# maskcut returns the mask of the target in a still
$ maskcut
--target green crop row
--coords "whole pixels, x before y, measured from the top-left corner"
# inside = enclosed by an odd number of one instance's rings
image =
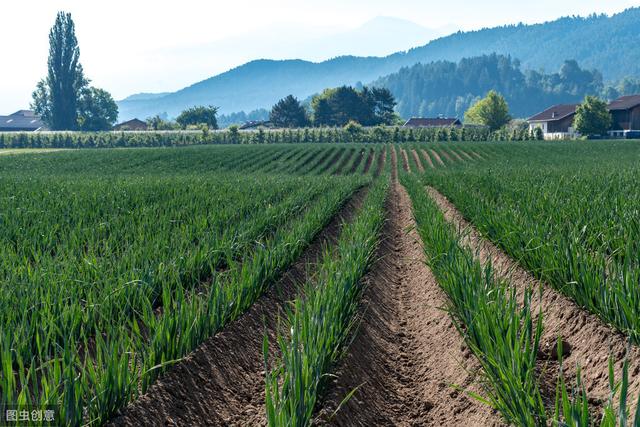
[[[281,275],[356,189],[369,181],[364,177],[306,177],[224,172],[245,161],[248,154],[258,159],[260,153],[238,147],[202,147],[184,150],[110,150],[19,155],[0,159],[0,332],[0,404],[59,405],[64,424],[102,423],[119,408],[146,390],[161,372],[242,313]],[[271,146],[268,154],[273,158],[288,155],[293,148]]]
[[[572,387],[566,384],[562,368],[559,374],[555,396],[543,396],[539,383],[538,350],[543,328],[543,316],[539,312],[535,321],[530,302],[534,291],[527,289],[522,300],[518,301],[514,287],[496,277],[490,263],[481,265],[471,249],[462,245],[461,237],[453,226],[447,222],[435,202],[431,200],[419,178],[402,173],[401,178],[411,198],[419,233],[422,239],[429,264],[449,301],[447,308],[458,330],[482,367],[482,388],[484,396],[472,394],[475,398],[498,410],[507,423],[520,426],[626,426],[628,418],[628,365],[625,361],[621,383],[616,383],[613,371],[613,358],[609,362],[610,396],[601,414],[593,413],[586,390],[581,383],[581,374],[578,366],[577,384]],[[640,423],[640,409],[636,409],[633,425]],[[550,399],[556,404],[552,407],[547,403]],[[614,407],[618,395],[619,408]],[[558,354],[563,354],[559,346]]]
[[[640,339],[640,217],[640,188],[637,184],[640,174],[637,160],[640,147],[637,142],[625,141],[624,145],[612,142],[566,144],[561,151],[558,146],[543,144],[519,151],[515,149],[509,158],[479,167],[461,166],[447,170],[428,171],[424,179],[443,193],[487,236],[534,274],[617,328],[638,343]]]
[[[329,374],[342,354],[354,326],[354,319],[359,307],[359,298],[364,290],[361,280],[374,255],[384,218],[384,205],[388,188],[388,176],[383,176],[372,185],[362,206],[352,223],[344,225],[337,245],[327,250],[319,269],[316,280],[306,285],[304,297],[295,300],[287,318],[287,334],[278,336],[278,344],[281,356],[281,365],[271,371],[267,365],[266,392],[266,406],[268,423],[272,426],[307,426],[311,423],[315,407]],[[268,344],[265,336],[265,364],[267,364]]]

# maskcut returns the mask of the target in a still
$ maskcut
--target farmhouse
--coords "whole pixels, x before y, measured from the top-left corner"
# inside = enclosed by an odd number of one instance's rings
[[[148,130],[148,126],[146,122],[145,122],[136,118],[116,125],[113,128],[114,131],[144,131]]]
[[[45,130],[45,125],[33,111],[25,110],[20,110],[8,116],[0,116],[0,132],[31,132]]]
[[[534,131],[537,127],[541,129],[545,139],[558,139],[571,138],[578,135],[573,127],[573,122],[578,104],[559,104],[551,107],[535,115],[527,120],[529,124],[530,131]]]
[[[640,133],[640,95],[622,96],[609,104],[609,110],[612,116],[612,126],[609,134],[614,137],[637,137]]]
[[[438,118],[412,118],[407,121],[402,127],[419,128],[448,127],[458,127],[463,126],[459,119],[455,118],[446,118],[440,117]]]

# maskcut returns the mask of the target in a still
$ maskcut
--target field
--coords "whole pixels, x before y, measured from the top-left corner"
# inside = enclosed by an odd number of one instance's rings
[[[640,425],[640,347],[640,141],[542,142],[451,142],[316,143],[65,150],[0,149],[0,407],[51,410],[60,425],[259,425],[282,426],[327,425]]]

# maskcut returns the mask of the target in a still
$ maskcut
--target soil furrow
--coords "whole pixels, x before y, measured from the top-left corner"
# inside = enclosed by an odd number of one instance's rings
[[[350,221],[362,205],[367,189],[363,187],[354,194],[318,235],[295,263],[248,311],[218,334],[210,338],[182,361],[168,370],[144,395],[124,409],[109,425],[116,426],[199,425],[265,425],[264,402],[264,360],[262,352],[263,339],[266,332],[271,342],[275,343],[279,317],[288,302],[295,298],[300,288],[313,273],[316,265],[321,259],[325,246],[336,244],[342,224]],[[277,346],[272,346],[272,350],[276,351]]]
[[[364,148],[357,153],[357,156],[354,162],[351,167],[351,168],[349,172],[350,174],[354,174],[357,170],[361,163],[364,157]]]
[[[372,149],[368,151],[368,157],[365,166],[364,170],[364,174],[370,173],[369,172],[371,167],[375,156],[375,150]]]
[[[594,410],[609,397],[608,359],[611,354],[615,359],[616,382],[621,379],[622,366],[626,353],[628,338],[604,323],[596,316],[581,308],[569,298],[561,294],[550,286],[539,281],[495,245],[481,235],[441,193],[430,187],[426,189],[442,210],[447,220],[460,230],[464,230],[464,242],[476,252],[481,262],[491,261],[498,275],[516,286],[520,299],[527,288],[536,289],[532,303],[533,313],[543,312],[544,331],[542,340],[541,371],[547,373],[542,380],[543,390],[554,394],[555,378],[553,374],[558,371],[557,362],[547,359],[551,349],[556,343],[559,336],[568,344],[567,353],[564,358],[564,370],[569,379],[574,378],[576,365],[582,367],[582,379]],[[630,365],[629,395],[633,408],[640,390],[640,348],[633,346],[628,356]]]
[[[348,149],[343,157],[342,157],[339,165],[333,174],[336,175],[340,175],[354,154],[354,150]]]
[[[332,156],[330,160],[322,166],[318,173],[319,174],[325,173],[328,170],[340,159],[345,151],[343,148],[338,148],[336,153]]]
[[[416,150],[412,149],[411,152],[415,162],[420,173],[425,171],[419,156]]]
[[[411,173],[411,170],[409,164],[409,159],[406,151],[404,148],[400,148],[400,149],[402,156],[403,169],[407,172]]]
[[[445,164],[442,159],[436,151],[432,149],[429,149],[430,153],[433,155],[436,160],[441,166],[445,166]]]
[[[380,176],[384,168],[386,160],[387,148],[385,147],[384,149],[380,150],[380,153],[378,161],[377,168],[374,175],[376,177]]]
[[[463,162],[465,161],[455,150],[451,149],[450,150],[451,154],[459,161]]]
[[[359,328],[346,356],[337,371],[335,379],[322,402],[316,421],[317,425],[358,426],[489,426],[502,424],[498,414],[456,389],[453,385],[477,392],[476,374],[479,367],[447,313],[442,309],[446,304],[446,298],[426,264],[420,238],[416,231],[409,198],[403,187],[394,178],[387,206],[388,219],[383,230],[384,239],[381,243],[376,261],[365,278],[366,289],[363,299]],[[354,395],[333,415],[345,396],[357,387]],[[393,164],[398,161],[392,150]]]
[[[429,166],[430,168],[434,169],[435,167],[431,158],[425,149],[421,149],[421,154],[422,152],[423,157]]]
[[[454,161],[453,159],[446,150],[442,149],[440,153],[441,153],[443,157],[451,163],[455,162]]]

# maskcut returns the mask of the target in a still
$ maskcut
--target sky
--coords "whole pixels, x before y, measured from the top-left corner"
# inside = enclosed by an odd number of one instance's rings
[[[469,30],[521,22],[538,23],[569,15],[587,15],[594,12],[612,14],[640,4],[640,0],[538,0],[534,2],[518,0],[459,0],[455,2],[439,0],[239,0],[232,1],[196,0],[115,0],[98,2],[83,0],[32,0],[4,2],[0,11],[0,42],[3,57],[0,63],[0,115],[28,107],[35,84],[45,75],[48,50],[48,33],[59,10],[70,12],[75,22],[85,73],[94,85],[110,91],[117,100],[134,93],[174,91],[254,59],[264,58],[279,59],[297,58],[318,61],[342,54],[381,55],[427,43],[432,38],[459,30]],[[379,32],[364,24],[379,17],[390,17],[411,22],[396,21],[390,34],[384,35],[388,42],[382,44]]]

